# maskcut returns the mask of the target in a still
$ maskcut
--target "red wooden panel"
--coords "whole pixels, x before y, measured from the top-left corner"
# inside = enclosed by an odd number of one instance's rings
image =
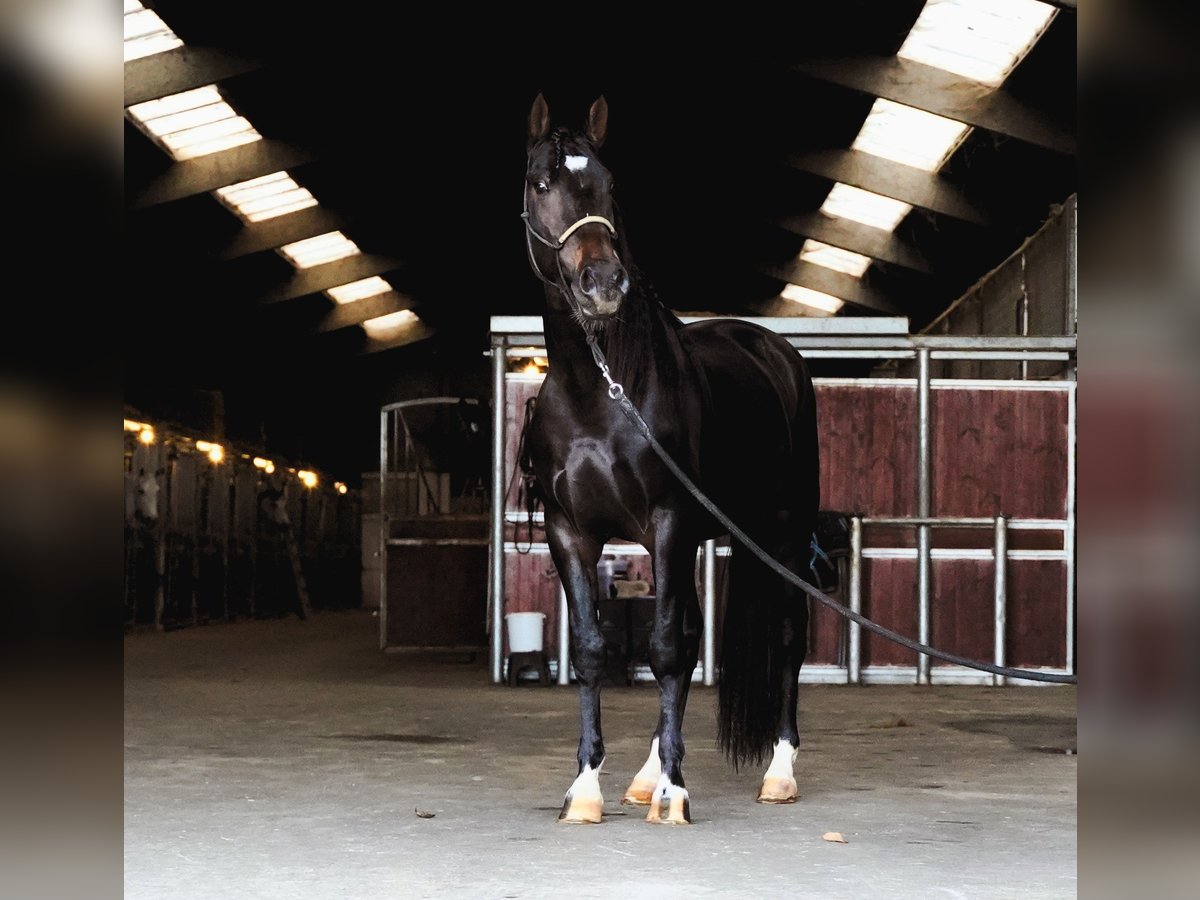
[[[957,560],[934,560],[932,564],[933,589],[931,599],[931,637],[933,646],[971,659],[992,661],[994,652],[994,565],[990,560],[963,559]],[[940,661],[934,660],[934,665],[941,665]]]
[[[818,431],[821,460],[821,508],[843,510],[878,516],[905,516],[914,514],[915,480],[915,387],[880,381],[879,386],[817,384]]]
[[[487,548],[471,546],[428,546],[420,547],[390,546],[387,551],[388,593],[387,641],[389,645],[411,647],[482,646],[485,642],[487,579]]]
[[[1061,667],[1065,665],[1066,620],[1065,571],[1063,562],[1052,560],[1009,560],[1008,574],[1007,646],[1009,665]]]
[[[863,566],[863,613],[869,618],[904,635],[915,638],[917,633],[916,567],[915,560],[893,559],[865,559]],[[904,648],[864,631],[862,635],[862,665],[915,665],[916,654]]]
[[[989,388],[935,388],[932,395],[934,457],[933,509],[938,516],[991,516],[999,514],[1023,518],[1061,518],[1065,516],[1066,475],[1067,399],[1065,391]]]
[[[1065,575],[1062,562],[1055,560],[1008,560],[1007,658],[1010,666],[1061,667],[1065,664]],[[975,659],[992,661],[994,632],[993,565],[990,560],[942,560],[933,561],[933,587],[931,599],[931,638],[935,647]],[[870,618],[914,639],[917,635],[916,560],[892,559],[868,559],[864,561],[864,613]],[[863,632],[863,665],[915,665],[915,653]]]
[[[810,602],[810,645],[805,664],[845,664],[844,647],[845,619],[817,602]],[[837,599],[845,603],[845,596],[835,595]]]
[[[1063,391],[986,388],[936,387],[932,399],[935,515],[1059,518],[1065,515],[1067,399]],[[821,507],[877,516],[915,515],[915,385],[882,381],[872,384],[818,384],[818,423],[822,465]],[[1065,625],[1063,563],[1056,561],[1010,561],[1009,660],[1016,665],[1063,665]],[[992,565],[990,560],[939,560],[934,563],[933,636],[936,645],[967,656],[992,658]],[[916,635],[915,561],[873,559],[864,562],[864,612],[903,634]],[[506,553],[508,611],[535,609],[547,613],[546,648],[553,654],[557,628],[557,580],[547,552],[522,556]],[[519,511],[515,480],[516,456],[526,400],[540,390],[541,382],[508,380],[506,454],[507,511]],[[822,607],[815,607],[810,632],[810,663],[842,662],[842,622]],[[863,665],[914,665],[915,654],[863,634]],[[991,534],[983,531],[956,534],[935,530],[935,546],[990,546]],[[1011,531],[1012,548],[1061,547],[1059,535]],[[865,546],[913,546],[914,533],[886,534],[871,528]],[[728,579],[723,558],[719,563],[717,622],[707,624],[719,634]],[[505,537],[528,543],[527,527],[508,525]],[[544,531],[535,526],[534,541],[544,541]]]

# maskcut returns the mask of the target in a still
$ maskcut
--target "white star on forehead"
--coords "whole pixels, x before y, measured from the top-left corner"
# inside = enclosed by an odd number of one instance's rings
[[[580,171],[588,166],[590,159],[585,156],[569,155],[565,157],[565,164],[568,170],[573,171]]]

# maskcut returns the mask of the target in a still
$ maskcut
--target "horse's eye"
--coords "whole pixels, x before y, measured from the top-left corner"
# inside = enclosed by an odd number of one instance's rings
[[[548,184],[544,181],[538,181],[535,185],[535,189],[538,193],[543,194],[548,192],[549,188]]]

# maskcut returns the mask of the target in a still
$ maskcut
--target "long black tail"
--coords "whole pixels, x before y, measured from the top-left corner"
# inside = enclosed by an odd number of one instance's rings
[[[741,546],[735,545],[730,567],[730,582],[721,639],[718,725],[718,742],[734,767],[760,763],[774,743],[781,711],[783,682],[788,651],[783,642],[784,596],[782,579]]]

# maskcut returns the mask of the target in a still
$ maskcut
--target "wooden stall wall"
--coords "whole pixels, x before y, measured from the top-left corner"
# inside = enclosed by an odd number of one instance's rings
[[[933,509],[934,515],[1059,520],[1066,516],[1068,399],[1067,383],[967,382],[935,382],[931,403],[933,435]],[[823,508],[876,517],[910,517],[916,512],[916,384],[910,380],[830,380],[817,381]],[[1062,550],[1062,529],[1049,526],[1043,530],[1011,532],[1009,539],[1007,644],[1010,664],[1055,667],[1065,664],[1066,623],[1065,570],[1062,560],[1036,558],[1039,551]],[[991,530],[934,531],[932,636],[937,647],[988,660],[993,648],[992,561],[984,556],[992,541]],[[520,499],[516,459],[527,400],[538,394],[540,376],[508,376],[506,455],[509,488],[506,499],[506,611],[540,611],[546,614],[545,647],[556,653],[558,582],[539,521],[530,530]],[[915,637],[918,629],[914,529],[866,529],[863,596],[864,613],[883,624]],[[809,664],[845,665],[845,620],[815,603],[810,631]],[[863,634],[863,665],[915,665],[913,653]],[[727,557],[718,565],[718,624],[723,613]],[[907,550],[909,558],[871,557],[871,548]]]
[[[1061,520],[1066,516],[1068,383],[934,382],[931,402],[933,441],[933,515]],[[911,381],[825,381],[817,385],[822,469],[822,508],[878,517],[915,515],[916,385]],[[1066,624],[1065,569],[1063,561],[1036,558],[1037,551],[1062,549],[1062,530],[1049,525],[1045,530],[1012,532],[1009,543],[1015,554],[1008,564],[1008,658],[1013,664],[1057,667],[1065,664]],[[993,562],[989,559],[945,557],[959,550],[978,553],[991,547],[992,533],[986,530],[935,530],[931,633],[935,646],[971,657],[991,659],[994,628],[992,597]],[[917,632],[916,552],[909,559],[871,558],[871,548],[915,548],[914,529],[866,529],[863,612],[881,624],[915,637]],[[845,626],[843,620],[823,608],[815,612],[815,662],[836,662],[827,657]],[[914,654],[864,633],[863,665],[913,665]]]

